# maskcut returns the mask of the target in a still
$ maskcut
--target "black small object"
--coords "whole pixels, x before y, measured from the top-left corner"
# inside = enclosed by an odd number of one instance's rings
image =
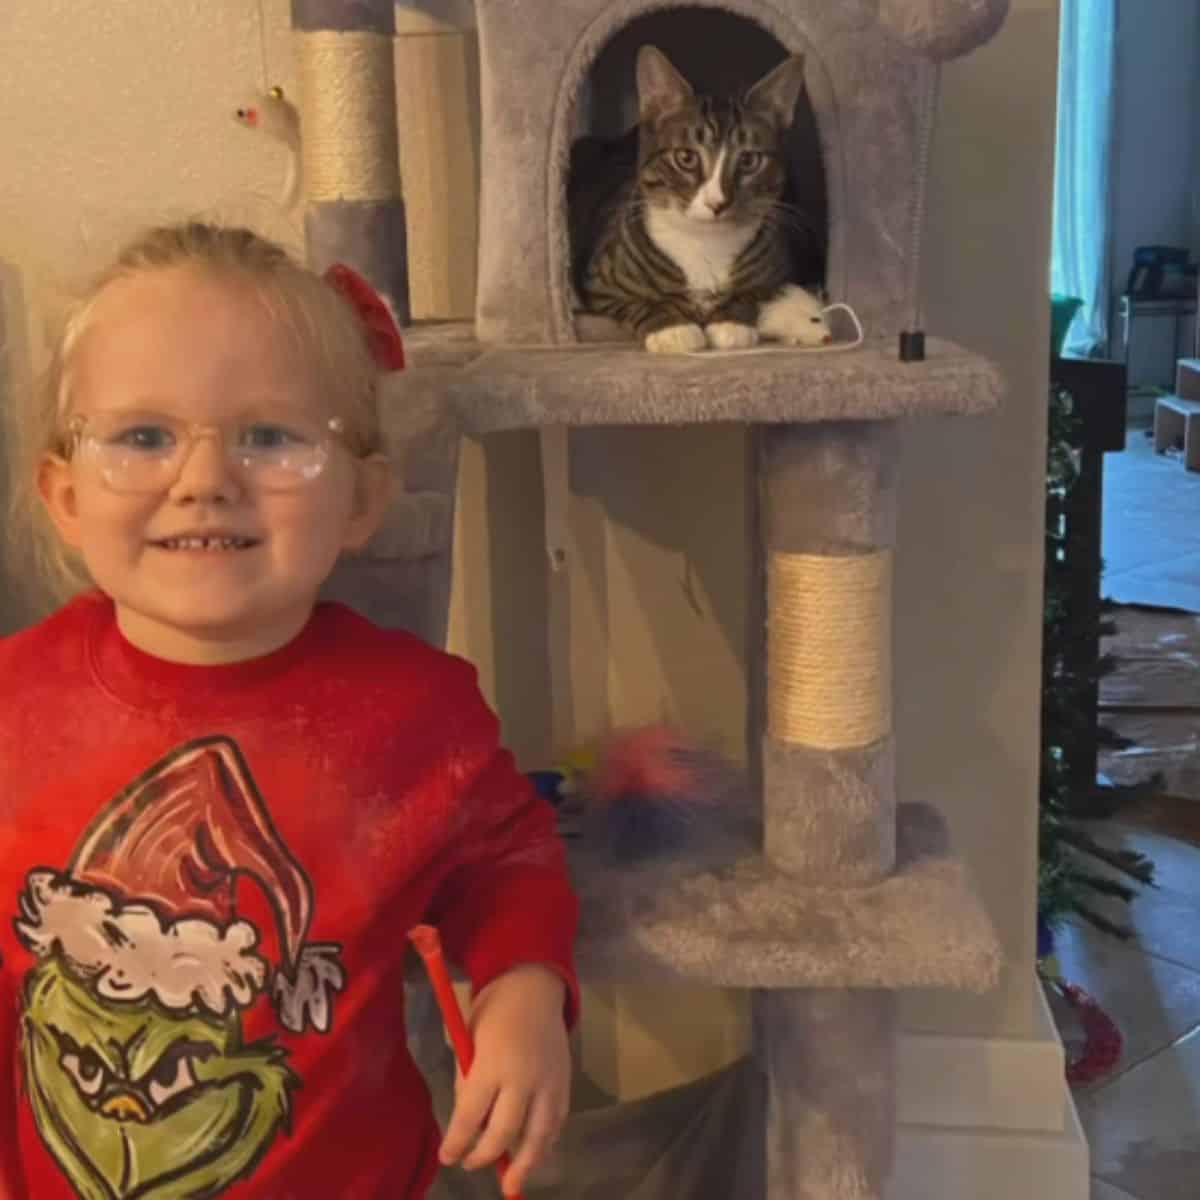
[[[901,331],[899,341],[899,357],[902,362],[919,362],[925,360],[925,331],[917,330],[915,331]]]
[[[560,790],[561,786],[564,781],[564,775],[560,772],[552,770],[536,770],[525,773],[533,785],[535,793],[556,807],[564,798]]]
[[[1193,297],[1195,293],[1197,269],[1190,261],[1190,253],[1187,248],[1158,245],[1138,246],[1134,252],[1134,262],[1127,278],[1125,292],[1132,300],[1149,300]]]

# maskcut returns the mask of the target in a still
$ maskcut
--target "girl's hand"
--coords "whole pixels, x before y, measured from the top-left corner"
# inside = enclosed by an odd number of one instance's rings
[[[447,1165],[458,1163],[471,1171],[492,1163],[510,1147],[515,1148],[512,1164],[500,1182],[505,1196],[519,1193],[530,1170],[544,1158],[554,1144],[568,1111],[571,1067],[568,1039],[564,1020],[565,984],[555,972],[538,965],[521,965],[500,976],[479,993],[472,1008],[470,1021],[475,1045],[475,1060],[466,1078],[460,1080],[454,1110],[440,1149],[440,1161]]]

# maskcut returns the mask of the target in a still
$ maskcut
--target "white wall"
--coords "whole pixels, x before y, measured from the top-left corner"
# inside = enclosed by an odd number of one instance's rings
[[[904,1008],[909,1024],[1017,1032],[1028,1030],[1033,982],[1044,458],[1049,330],[1048,300],[1058,20],[1058,0],[1016,0],[1000,36],[974,55],[948,65],[944,73],[926,245],[925,276],[930,328],[986,353],[1003,367],[1010,390],[999,414],[981,419],[910,423],[904,442],[897,585],[897,735],[900,794],[932,800],[949,815],[955,842],[965,853],[1011,962],[1005,988],[982,1004],[929,996],[910,997]]]
[[[1195,257],[1200,250],[1200,193],[1195,186],[1200,158],[1200,125],[1197,121],[1197,87],[1200,76],[1200,0],[1117,0],[1116,78],[1111,216],[1111,351],[1120,354],[1120,325],[1117,319],[1117,299],[1123,292],[1136,246],[1154,244],[1190,247]],[[1165,318],[1141,319],[1135,329],[1130,364],[1130,382],[1168,385],[1173,376],[1172,321]],[[1181,352],[1188,353],[1190,327],[1181,322]]]
[[[0,399],[27,385],[45,350],[45,327],[58,299],[109,258],[117,242],[143,223],[198,213],[251,223],[294,246],[302,240],[301,220],[284,218],[272,201],[281,184],[284,159],[279,148],[234,123],[233,110],[248,100],[263,81],[264,48],[271,82],[293,87],[287,0],[262,0],[265,26],[260,37],[258,0],[230,3],[79,2],[75,0],[11,0],[0,7],[0,327],[7,332],[0,360]],[[0,591],[0,634],[20,619],[11,580]]]
[[[1048,328],[1048,259],[1057,0],[1015,0],[1008,25],[991,47],[946,69],[926,243],[930,328],[994,355],[1012,385],[1003,413],[986,419],[914,422],[905,432],[897,603],[899,773],[902,796],[935,801],[946,811],[1013,963],[1009,986],[982,1008],[923,996],[907,1007],[910,1024],[1023,1030],[1031,996],[1041,554],[1040,522]],[[0,282],[9,326],[30,332],[2,373],[19,386],[38,355],[51,282],[107,249],[113,235],[145,220],[199,210],[249,219],[294,242],[299,230],[271,208],[281,162],[231,121],[229,111],[261,80],[257,3],[143,5],[129,0],[9,0],[0,11]],[[743,439],[734,429],[599,431],[578,439],[572,520],[583,551],[571,581],[581,725],[671,715],[732,748],[742,732]],[[466,449],[454,644],[478,659],[517,749],[532,763],[547,745],[546,704],[521,702],[546,684],[536,439],[516,434]],[[626,1016],[626,1041],[651,1074],[686,1073],[702,1060],[696,1043],[681,1047],[651,1010],[607,996]],[[264,0],[271,81],[291,86],[286,0]],[[717,998],[708,1012],[713,1027],[734,1028],[739,1014]]]

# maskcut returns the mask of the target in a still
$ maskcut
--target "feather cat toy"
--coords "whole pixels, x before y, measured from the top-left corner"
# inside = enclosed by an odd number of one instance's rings
[[[293,209],[300,198],[301,182],[300,157],[300,116],[298,110],[286,97],[281,87],[275,85],[265,92],[256,94],[252,102],[235,110],[234,119],[249,130],[263,133],[283,143],[287,151],[286,171],[278,202],[285,211]]]
[[[660,724],[614,732],[598,746],[575,754],[556,771],[534,773],[534,784],[558,807],[560,834],[627,865],[670,858],[686,846],[692,854],[718,853],[731,842],[743,840],[753,819],[745,774],[716,753],[700,747],[679,731]]]

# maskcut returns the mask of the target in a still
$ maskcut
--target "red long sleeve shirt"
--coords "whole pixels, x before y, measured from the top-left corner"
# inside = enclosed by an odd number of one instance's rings
[[[568,982],[570,1020],[579,1002],[571,955],[578,910],[551,815],[498,744],[498,722],[482,700],[472,667],[403,633],[380,630],[341,605],[321,605],[293,643],[258,659],[213,668],[174,664],[145,655],[123,639],[109,600],[91,593],[0,648],[0,1200],[220,1197],[226,1200],[401,1200],[423,1196],[436,1170],[437,1133],[425,1086],[405,1046],[402,979],[411,926],[430,920],[476,990],[519,962],[548,964]]]

